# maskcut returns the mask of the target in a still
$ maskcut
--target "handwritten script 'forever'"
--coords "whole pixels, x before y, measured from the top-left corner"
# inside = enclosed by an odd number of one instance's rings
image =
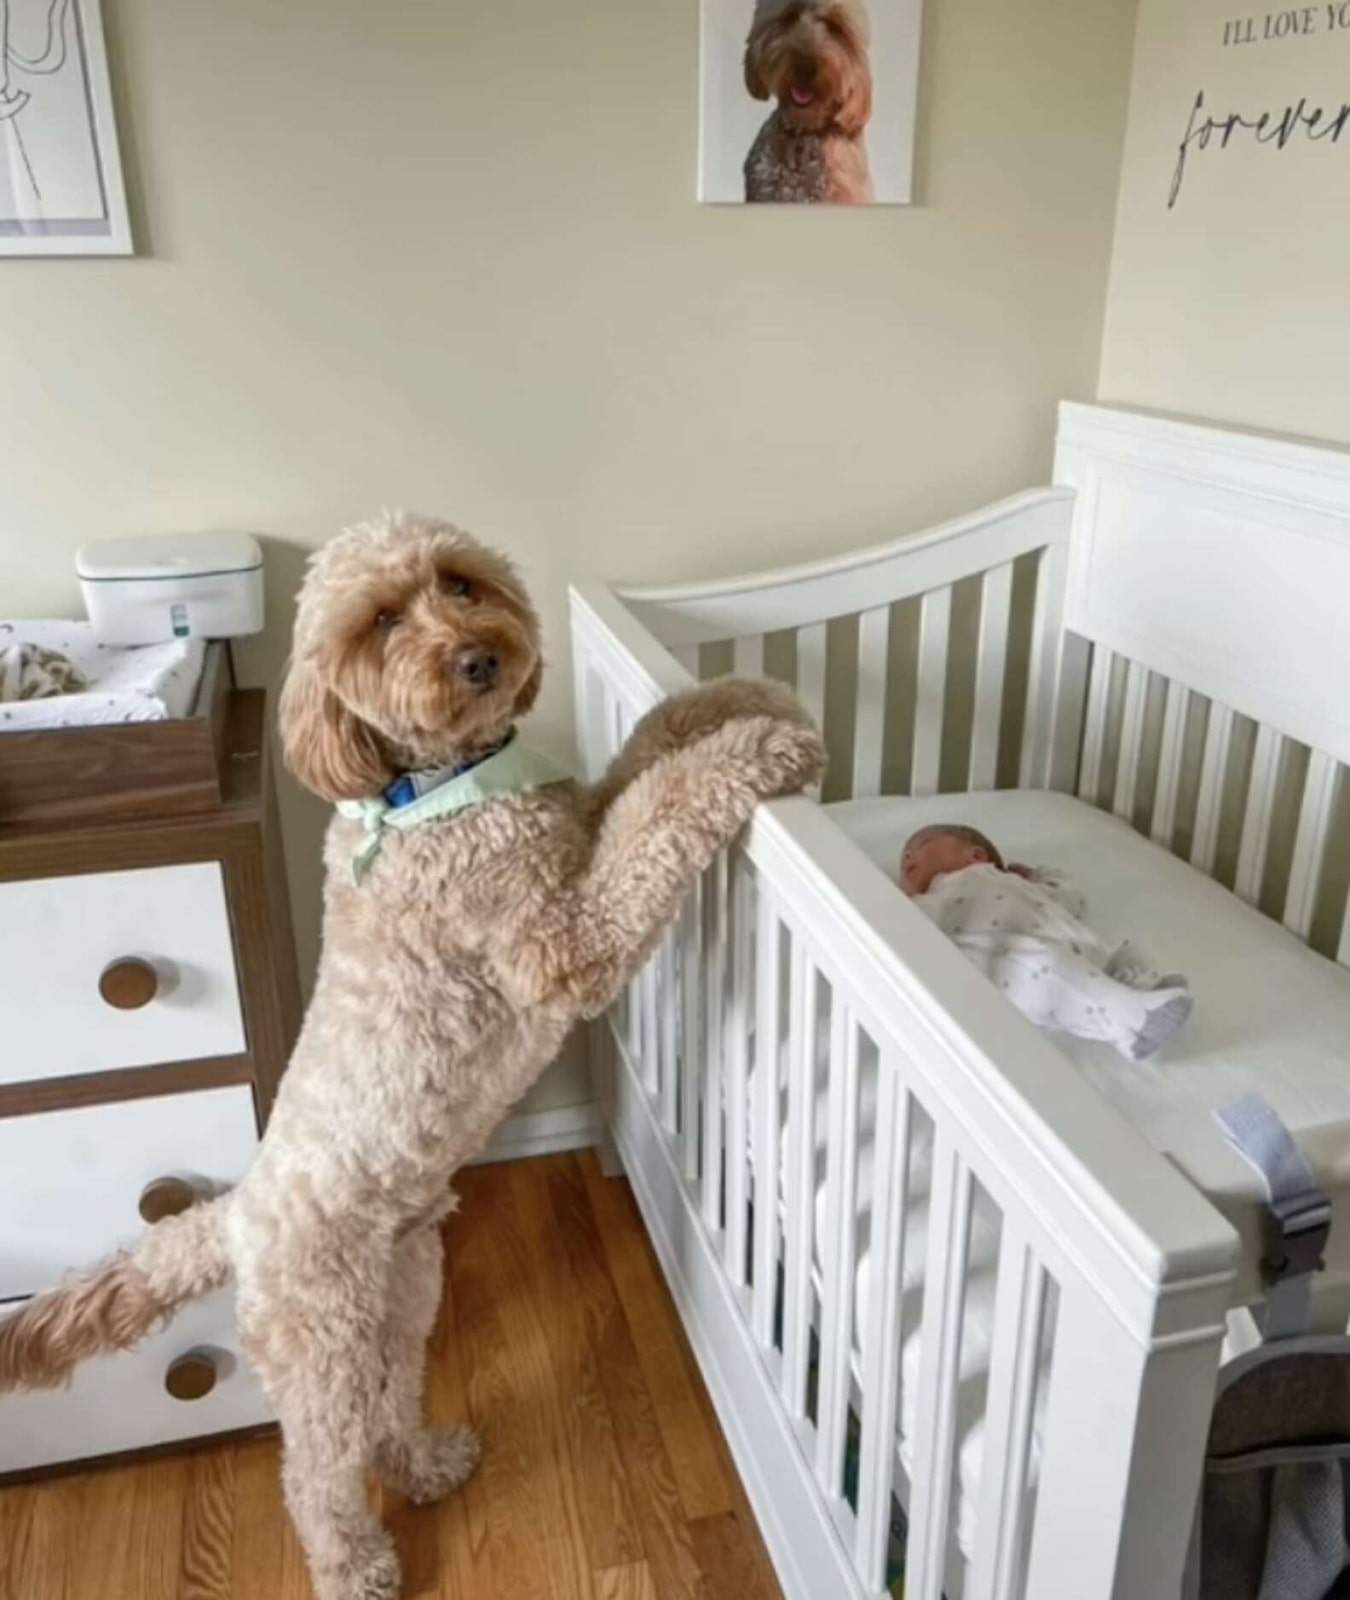
[[[1284,151],[1296,138],[1337,145],[1350,127],[1350,102],[1345,102],[1334,112],[1323,106],[1310,106],[1305,96],[1285,107],[1282,112],[1265,111],[1252,118],[1235,111],[1221,118],[1205,113],[1205,98],[1202,90],[1196,97],[1185,136],[1181,142],[1170,190],[1168,210],[1176,205],[1185,178],[1188,159],[1193,148],[1204,151],[1217,140],[1218,149],[1227,150],[1237,134],[1249,135],[1258,143]]]

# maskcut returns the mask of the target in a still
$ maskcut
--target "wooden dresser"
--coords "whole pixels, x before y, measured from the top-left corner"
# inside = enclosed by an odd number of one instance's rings
[[[135,1239],[145,1225],[237,1180],[249,1165],[298,1027],[301,1006],[262,692],[232,689],[225,647],[213,647],[191,722],[176,741],[163,724],[42,736],[0,737],[0,1312]],[[268,1407],[237,1349],[230,1289],[202,1298],[130,1354],[88,1362],[68,1390],[0,1397],[0,1477],[257,1426],[268,1421]],[[51,804],[37,803],[44,770]]]

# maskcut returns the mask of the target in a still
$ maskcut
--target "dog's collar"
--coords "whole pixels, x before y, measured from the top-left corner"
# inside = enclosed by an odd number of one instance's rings
[[[482,754],[468,760],[436,768],[405,772],[382,790],[382,797],[393,809],[399,809],[424,797],[434,789],[473,770],[499,753],[516,737],[513,728],[500,742]]]
[[[380,851],[387,829],[406,830],[474,807],[500,795],[525,792],[569,780],[570,774],[547,758],[523,745],[513,734],[492,753],[456,771],[443,768],[447,776],[426,788],[427,775],[420,775],[424,792],[405,800],[400,779],[378,796],[338,802],[339,814],[363,824],[364,834],[352,860],[353,882],[360,884]]]

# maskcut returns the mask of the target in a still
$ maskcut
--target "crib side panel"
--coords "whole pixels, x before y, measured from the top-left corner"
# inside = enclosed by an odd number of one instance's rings
[[[605,1026],[602,1048],[615,1056],[617,1139],[790,1599],[881,1600],[903,1571],[907,1600],[1155,1599],[1184,1546],[1191,1510],[1180,1491],[1166,1504],[1155,1488],[1162,1457],[1175,1490],[1198,1463],[1205,1422],[1193,1400],[1217,1365],[1233,1240],[1214,1212],[1156,1155],[1122,1145],[1114,1118],[1085,1086],[1065,1081],[1054,1053],[1031,1028],[1011,1028],[997,998],[918,914],[909,918],[851,843],[806,799],[764,807],[743,842],[705,876],[694,905]],[[677,668],[652,640],[611,674],[606,655],[615,645],[592,607],[578,627],[578,704],[598,768]]]

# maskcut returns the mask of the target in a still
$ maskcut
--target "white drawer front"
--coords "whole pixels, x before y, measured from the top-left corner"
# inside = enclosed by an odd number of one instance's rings
[[[221,865],[209,862],[0,884],[0,1084],[239,1053],[245,1041]],[[101,997],[99,979],[109,964],[134,957],[153,965],[159,983],[153,999],[135,1009],[120,1010]]]
[[[185,1307],[165,1330],[147,1339],[133,1351],[82,1363],[68,1389],[0,1396],[0,1474],[250,1427],[271,1419],[270,1410],[253,1374],[239,1350],[234,1324],[232,1291],[223,1289]],[[213,1389],[197,1400],[174,1399],[164,1386],[168,1368],[177,1357],[198,1351],[209,1353],[218,1373]]]
[[[216,1188],[236,1182],[247,1169],[258,1141],[251,1089],[237,1086],[0,1119],[0,1300],[30,1295],[56,1282],[67,1269],[90,1267],[114,1250],[135,1242],[145,1229],[137,1205],[147,1183],[164,1176],[183,1176]]]

